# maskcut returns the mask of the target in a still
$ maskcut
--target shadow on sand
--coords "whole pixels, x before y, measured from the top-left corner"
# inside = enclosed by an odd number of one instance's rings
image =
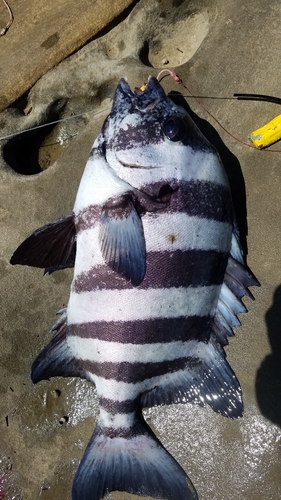
[[[278,424],[281,428],[281,285],[279,285],[274,293],[273,304],[268,310],[265,316],[268,332],[269,341],[273,352],[267,356],[262,363],[257,373],[256,382],[256,393],[259,406],[262,413],[266,418],[270,419],[273,423]]]

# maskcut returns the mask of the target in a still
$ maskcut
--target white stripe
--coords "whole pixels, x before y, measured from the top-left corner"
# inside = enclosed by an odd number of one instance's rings
[[[100,363],[107,362],[119,363],[124,362],[132,363],[141,362],[143,363],[167,361],[189,356],[190,349],[194,347],[193,345],[194,341],[189,340],[185,342],[177,341],[166,343],[142,344],[125,344],[88,338],[82,338],[78,336],[67,336],[67,343],[75,357],[79,359]]]
[[[140,189],[143,185],[158,182],[164,179],[176,179],[180,181],[200,180],[212,182],[229,188],[228,180],[223,167],[216,152],[210,151],[194,151],[191,147],[180,144],[163,141],[161,144],[154,144],[146,146],[140,145],[130,149],[118,151],[117,152],[108,150],[106,154],[107,160],[120,178],[128,182],[133,186]],[[135,165],[135,168],[130,168],[130,165]]]
[[[71,292],[68,307],[68,320],[69,324],[105,321],[129,321],[144,320],[158,318],[176,318],[182,316],[191,316],[196,315],[201,316],[213,313],[217,304],[218,297],[221,287],[213,285],[211,286],[193,287],[183,288],[185,287],[162,289],[151,289],[99,290],[77,293]]]
[[[103,427],[120,428],[120,427],[125,428],[130,428],[135,423],[136,419],[135,413],[123,414],[112,414],[108,412],[101,407],[100,410],[99,420],[99,424]]]
[[[143,224],[147,251],[182,250],[198,249],[203,250],[214,250],[222,252],[228,252],[230,248],[232,229],[230,224],[196,216],[190,216],[185,213],[166,213],[164,214],[151,214],[143,218]]]
[[[99,154],[95,148],[98,138],[97,139],[93,147],[93,156],[88,159],[80,184],[78,190],[74,207],[74,213],[76,214],[92,205],[103,205],[109,198],[118,196],[132,189],[131,185],[125,182],[117,176],[113,169],[109,166],[104,157]]]
[[[133,383],[119,382],[113,379],[106,379],[100,376],[95,375],[88,371],[87,374],[87,379],[95,384],[98,396],[120,402],[128,400],[134,400],[140,393],[144,388],[147,383],[146,381],[142,382]]]
[[[193,249],[200,250],[214,250],[220,252],[229,252],[231,243],[232,226],[225,222],[221,222],[210,219],[201,218],[197,216],[190,216],[185,213],[171,213],[155,214],[151,213],[145,215],[142,219],[145,237],[146,247],[146,252],[157,252],[181,250],[184,251]],[[75,272],[75,276],[87,271],[96,266],[105,264],[101,252],[98,238],[99,228],[99,223],[95,227],[80,232],[77,236],[77,252]]]
[[[101,251],[99,240],[99,224],[95,225],[97,226],[82,231],[77,234],[77,247],[75,265],[74,274],[74,278],[79,275],[83,272],[87,272],[93,268],[101,265],[105,264]]]

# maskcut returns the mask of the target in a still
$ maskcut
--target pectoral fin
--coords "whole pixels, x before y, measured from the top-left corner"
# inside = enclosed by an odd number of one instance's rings
[[[142,222],[136,210],[130,195],[126,194],[114,199],[110,200],[103,208],[101,216],[101,223],[99,237],[103,257],[108,266],[136,286],[140,284],[144,277],[146,268],[146,261],[145,240],[143,230]]]
[[[17,264],[26,265],[34,267],[45,268],[46,272],[50,272],[68,267],[72,267],[75,259],[75,241],[76,233],[74,219],[74,215],[72,214],[53,221],[46,225],[38,229],[21,244],[16,250],[11,258],[10,263],[13,265]]]

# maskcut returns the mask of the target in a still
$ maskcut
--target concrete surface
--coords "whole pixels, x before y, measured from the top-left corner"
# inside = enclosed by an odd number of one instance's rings
[[[233,92],[259,93],[280,96],[279,69],[281,7],[279,0],[218,1],[141,0],[126,19],[103,37],[91,42],[45,75],[32,89],[27,101],[22,100],[16,109],[5,110],[0,114],[1,136],[60,118],[83,112],[81,117],[44,129],[1,141],[0,200],[1,234],[0,248],[2,321],[1,325],[0,404],[0,488],[6,488],[5,500],[69,500],[73,477],[93,430],[98,409],[94,389],[86,381],[59,378],[33,386],[30,380],[30,364],[49,339],[55,312],[67,303],[72,270],[65,270],[43,278],[41,270],[9,265],[10,256],[21,241],[37,227],[71,211],[79,181],[91,146],[108,111],[115,86],[120,77],[126,77],[131,86],[139,86],[150,74],[157,75],[159,68],[174,67],[185,83],[227,130],[247,144],[247,135],[280,113],[280,106],[267,103],[232,100]],[[176,405],[154,408],[145,412],[146,418],[161,441],[184,468],[197,488],[200,500],[278,500],[281,496],[281,406],[280,399],[281,377],[281,308],[280,235],[281,143],[269,147],[280,152],[259,151],[250,148],[234,139],[221,128],[194,99],[187,97],[187,101],[201,129],[217,147],[230,177],[235,206],[248,250],[248,264],[262,284],[261,288],[252,290],[256,301],[244,300],[250,312],[240,316],[242,323],[226,350],[228,358],[242,385],[245,407],[244,417],[236,421],[226,419],[205,408],[188,405]],[[165,90],[187,94],[186,90],[167,76],[161,81]],[[108,499],[128,500],[132,495],[113,492]],[[60,423],[62,417],[68,417],[68,421]]]

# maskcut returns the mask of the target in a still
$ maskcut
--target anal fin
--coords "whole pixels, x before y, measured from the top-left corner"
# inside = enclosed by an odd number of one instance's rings
[[[214,339],[213,333],[208,343],[194,341],[190,341],[190,348],[188,351],[189,359],[186,364],[186,368],[169,374],[169,378],[163,377],[159,377],[158,381],[152,379],[152,389],[142,395],[141,401],[142,407],[150,407],[156,405],[178,403],[191,403],[203,406],[207,404],[215,411],[227,417],[234,418],[241,417],[243,413],[243,409],[242,394],[240,385],[233,371],[228,363],[223,349],[219,343]]]
[[[52,377],[60,376],[67,377],[74,377],[87,378],[86,372],[75,363],[75,358],[67,343],[67,332],[66,313],[64,309],[62,312],[62,316],[57,322],[52,329],[56,331],[48,345],[40,353],[33,362],[31,372],[31,378],[33,383],[36,383],[42,380],[47,380]]]

